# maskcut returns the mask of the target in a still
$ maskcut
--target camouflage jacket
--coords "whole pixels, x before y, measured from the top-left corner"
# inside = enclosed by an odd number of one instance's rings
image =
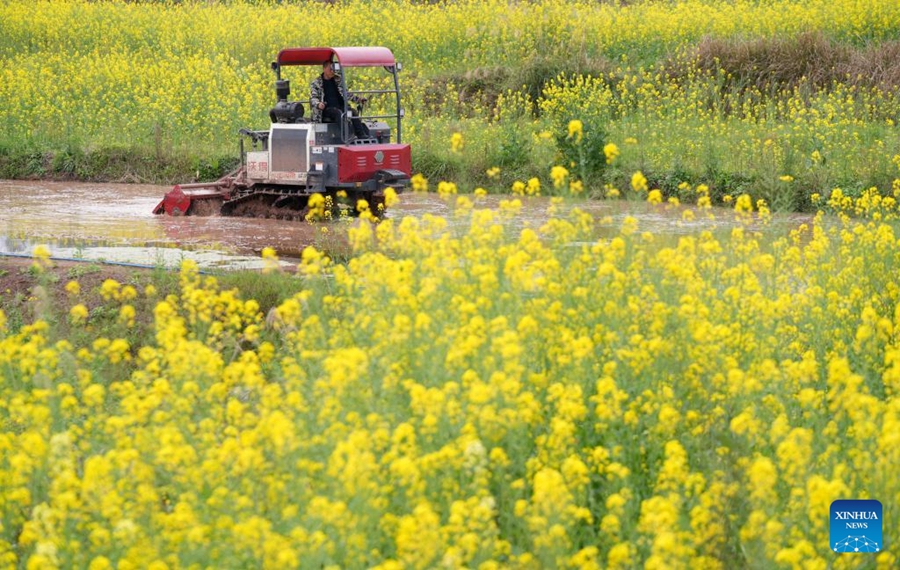
[[[324,77],[322,73],[311,83],[310,105],[312,112],[312,122],[321,122],[322,118],[322,110],[318,108],[319,103],[324,101],[325,96],[324,89]],[[334,78],[337,83],[340,92],[346,103],[353,102],[358,102],[360,98],[349,93],[340,74],[335,73]]]

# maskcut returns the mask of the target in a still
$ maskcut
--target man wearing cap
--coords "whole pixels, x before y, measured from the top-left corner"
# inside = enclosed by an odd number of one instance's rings
[[[349,100],[356,103],[364,104],[366,99],[349,94],[340,75],[334,72],[332,60],[328,59],[323,64],[323,72],[311,83],[310,105],[313,111],[312,118],[313,122],[338,122],[345,108],[345,101]],[[367,127],[357,118],[353,118],[351,121],[356,138],[368,138],[370,134]]]

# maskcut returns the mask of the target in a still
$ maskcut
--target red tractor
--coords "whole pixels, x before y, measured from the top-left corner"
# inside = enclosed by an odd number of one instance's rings
[[[270,112],[271,124],[267,130],[240,129],[241,166],[216,182],[175,185],[154,210],[154,214],[240,216],[304,220],[314,205],[321,211],[323,201],[329,208],[328,217],[343,207],[349,215],[358,214],[358,200],[365,200],[376,215],[384,206],[384,191],[391,187],[399,193],[408,187],[411,173],[410,145],[401,143],[401,122],[404,114],[400,104],[398,73],[401,67],[389,49],[382,47],[290,48],[281,50],[272,66],[275,73],[277,102]],[[282,68],[289,66],[321,66],[327,61],[344,82],[342,70],[346,68],[381,68],[390,75],[371,89],[349,92],[353,100],[364,101],[371,96],[386,95],[397,102],[395,113],[362,116],[362,105],[351,109],[351,101],[345,100],[343,111],[330,114],[334,122],[313,122],[304,112],[304,101],[289,101],[290,82],[282,78]],[[352,121],[362,121],[368,132],[366,137],[355,137]],[[396,122],[396,142],[391,142],[391,129],[385,120]],[[310,197],[319,193],[324,199],[310,205]]]

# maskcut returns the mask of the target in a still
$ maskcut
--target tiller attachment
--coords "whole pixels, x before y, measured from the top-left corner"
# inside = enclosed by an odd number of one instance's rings
[[[223,202],[230,198],[230,188],[219,181],[218,182],[176,185],[167,193],[158,205],[154,208],[153,213],[158,215],[163,213],[173,216],[183,216],[187,215],[198,216],[219,215]]]

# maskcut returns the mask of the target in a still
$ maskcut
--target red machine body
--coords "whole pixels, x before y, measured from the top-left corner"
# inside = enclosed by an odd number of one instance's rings
[[[398,170],[407,173],[411,172],[411,153],[410,146],[405,144],[379,144],[375,145],[344,146],[338,147],[338,181],[342,183],[353,182],[360,182],[370,179],[376,171],[387,169]]]

